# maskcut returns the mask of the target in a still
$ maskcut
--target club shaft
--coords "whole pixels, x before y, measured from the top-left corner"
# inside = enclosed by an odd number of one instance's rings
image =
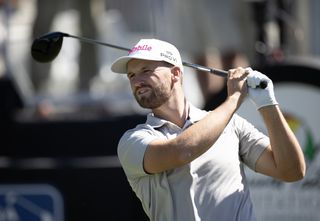
[[[91,39],[82,37],[74,36],[75,35],[66,34],[65,37],[69,37],[78,39],[83,42],[89,43],[93,44],[91,43],[102,45],[113,48],[118,49],[125,51],[129,51],[131,49],[124,47],[120,46],[107,43]]]
[[[228,72],[227,71],[211,68],[204,66],[202,66],[200,65],[187,62],[184,62],[183,60],[183,65],[189,67],[196,69],[200,71],[208,72],[222,77],[226,77],[228,76]]]
[[[212,68],[196,64],[183,61],[183,65],[189,67],[193,68],[199,71],[208,72],[222,77],[226,77],[228,76],[228,72],[223,70]],[[94,44],[97,44],[113,48],[125,51],[129,51],[132,49],[116,45],[103,42],[87,38],[76,36],[65,33],[63,33],[64,38],[65,37],[69,37],[78,39],[83,42]],[[263,88],[267,87],[267,82],[264,81],[260,83],[261,84],[257,87]]]
[[[203,66],[196,64],[185,62],[183,62],[183,65],[186,66],[191,67],[200,71],[208,72],[222,77],[226,77],[228,76],[228,72],[223,70],[216,69]],[[267,81],[261,81],[259,85],[257,85],[257,88],[265,89],[267,86]]]
[[[211,68],[187,62],[182,61],[183,65],[189,67],[193,68],[197,70],[207,72],[218,75],[222,77],[227,77],[228,73],[227,71]],[[90,43],[92,44],[93,43],[102,45],[113,48],[118,49],[125,51],[130,51],[131,49],[124,47],[116,45],[103,42],[87,38],[76,36],[65,33],[64,33],[65,34],[64,36],[78,39],[83,42]]]

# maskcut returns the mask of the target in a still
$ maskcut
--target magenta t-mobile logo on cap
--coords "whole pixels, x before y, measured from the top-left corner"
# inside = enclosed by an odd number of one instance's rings
[[[142,50],[147,51],[151,51],[152,49],[152,47],[148,45],[139,45],[134,47],[129,51],[129,55],[130,54],[134,52],[136,52]]]

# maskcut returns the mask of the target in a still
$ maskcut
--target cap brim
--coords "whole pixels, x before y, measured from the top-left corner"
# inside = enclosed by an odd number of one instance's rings
[[[127,63],[133,58],[128,56],[124,56],[122,57],[121,57],[114,61],[112,65],[111,66],[111,70],[116,73],[126,74],[127,72]]]
[[[145,58],[146,57],[132,56],[123,56],[114,61],[111,66],[111,70],[116,73],[126,74],[127,72],[127,66],[128,62],[132,59],[148,60],[155,61],[161,61],[161,59],[156,59],[151,57]]]

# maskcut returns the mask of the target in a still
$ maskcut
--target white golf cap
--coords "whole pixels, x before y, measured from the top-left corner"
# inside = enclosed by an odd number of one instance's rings
[[[129,51],[129,55],[121,57],[114,61],[111,67],[112,72],[127,74],[127,63],[132,59],[138,59],[156,61],[164,61],[174,65],[180,67],[181,71],[183,71],[183,65],[181,59],[180,54],[177,48],[173,45],[167,42],[156,39],[142,39]]]

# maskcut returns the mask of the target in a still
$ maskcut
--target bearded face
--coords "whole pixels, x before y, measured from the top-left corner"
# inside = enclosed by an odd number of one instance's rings
[[[135,98],[140,106],[144,108],[154,109],[159,107],[168,101],[172,93],[171,86],[171,82],[167,81],[162,81],[157,84],[157,85],[153,86],[149,85],[145,85],[140,88],[134,92],[134,94]],[[143,91],[142,95],[141,91]]]
[[[140,106],[144,108],[153,109],[157,108],[167,102],[172,94],[173,83],[171,77],[171,69],[172,65],[168,65],[167,63],[163,62],[147,61],[139,60],[129,61],[128,68],[128,73],[127,75],[130,81],[131,87],[135,98]]]

